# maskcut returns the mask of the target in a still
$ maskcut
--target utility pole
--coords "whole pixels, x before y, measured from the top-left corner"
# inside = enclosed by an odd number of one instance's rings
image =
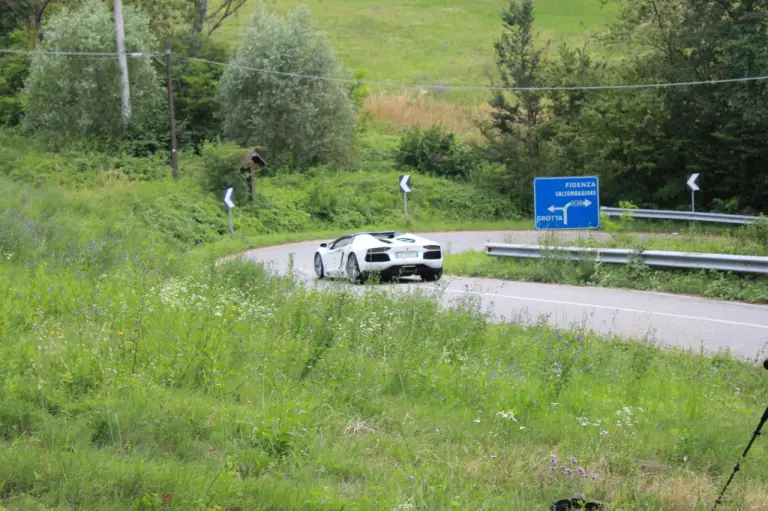
[[[167,74],[167,86],[169,109],[171,133],[171,151],[172,175],[174,180],[178,180],[179,176],[178,167],[178,157],[177,148],[176,129],[173,98],[172,78],[171,55],[171,49],[169,48],[165,50]]]
[[[127,61],[126,57],[124,37],[124,31],[122,5],[121,0],[113,0],[114,8],[114,16],[116,32],[116,37],[118,57],[121,70],[121,80],[122,116],[124,123],[131,117],[131,111],[129,85]]]

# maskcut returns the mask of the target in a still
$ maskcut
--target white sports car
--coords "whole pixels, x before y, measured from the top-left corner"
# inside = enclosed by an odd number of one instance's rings
[[[424,281],[437,281],[442,277],[443,261],[441,244],[413,234],[390,231],[388,232],[362,232],[343,236],[331,242],[321,244],[314,256],[314,267],[317,278],[345,278],[355,283],[365,281],[370,275],[380,275],[382,280],[388,280],[394,277],[419,275]]]

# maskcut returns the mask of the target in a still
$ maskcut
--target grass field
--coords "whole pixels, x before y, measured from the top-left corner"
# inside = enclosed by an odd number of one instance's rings
[[[278,177],[261,183],[263,206],[237,213],[238,236],[229,239],[224,211],[215,199],[197,195],[191,184],[116,182],[98,188],[84,178],[83,165],[100,175],[93,158],[14,153],[14,141],[6,138],[4,168],[23,183],[0,180],[0,334],[0,450],[0,504],[9,510],[326,509],[538,509],[578,491],[611,503],[612,509],[693,510],[711,504],[758,421],[768,384],[761,370],[724,356],[661,351],[649,343],[599,338],[585,332],[489,324],[469,300],[454,310],[441,310],[432,299],[308,291],[289,279],[271,277],[255,264],[214,264],[210,257],[252,246],[319,237],[357,226],[368,210],[377,222],[378,209],[402,205],[382,189],[392,173],[374,169],[340,180],[336,173]],[[414,219],[414,228],[527,226],[525,221],[492,219],[496,200],[468,187],[420,178],[422,217]],[[762,459],[767,448],[758,441],[730,491],[725,509],[762,509],[768,502]],[[319,200],[313,190],[333,186],[336,198],[354,193],[368,209],[354,210]],[[134,168],[153,173],[150,161],[135,161]]]
[[[217,266],[188,259],[165,232],[134,222],[118,222],[101,212],[67,215],[52,191],[42,208],[27,204],[36,194],[6,187],[0,206],[0,337],[13,341],[0,343],[0,501],[8,510],[324,509],[540,509],[577,491],[611,503],[612,509],[693,510],[711,504],[759,419],[768,383],[761,370],[721,356],[661,351],[648,342],[626,342],[548,328],[489,324],[470,302],[444,312],[432,300],[310,291],[288,279],[269,277],[258,265],[233,262]],[[767,450],[757,441],[721,508],[759,510],[768,503],[762,460]]]
[[[178,273],[135,259],[104,277],[17,263],[0,263],[2,282],[0,333],[17,341],[1,345],[3,395],[0,416],[0,498],[9,510],[96,509],[538,509],[577,491],[611,502],[614,509],[693,509],[712,500],[757,421],[768,386],[761,372],[725,358],[665,353],[647,344],[614,342],[575,332],[488,325],[471,307],[443,314],[431,302],[308,292],[285,280],[271,280],[255,265],[233,264]],[[768,495],[759,461],[767,450],[757,443],[730,493],[728,509],[761,509]]]
[[[489,85],[488,73],[496,74],[493,42],[502,34],[500,12],[508,4],[501,0],[460,0],[453,2],[434,0],[274,0],[264,5],[282,15],[301,3],[309,6],[320,30],[325,32],[335,50],[347,68],[365,71],[365,79],[407,84]],[[562,41],[579,45],[588,39],[590,31],[602,28],[618,12],[613,4],[602,7],[600,0],[539,0],[536,5],[537,40],[543,45],[549,40],[553,51]],[[217,33],[218,37],[234,45],[238,45],[249,22],[255,4],[243,8],[237,17],[228,21]],[[475,104],[487,100],[487,94],[474,92],[448,93],[444,91],[429,91],[431,97]],[[384,87],[373,91],[396,96],[404,91],[396,87]]]

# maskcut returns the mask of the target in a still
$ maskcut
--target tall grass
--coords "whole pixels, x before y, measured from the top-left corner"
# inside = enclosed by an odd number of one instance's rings
[[[98,211],[72,211],[50,191],[27,209],[20,206],[31,190],[22,187],[0,200],[0,218],[4,218],[0,274],[0,501],[10,510],[47,509],[538,509],[578,491],[611,503],[613,509],[701,509],[711,503],[762,413],[768,383],[761,371],[728,357],[662,351],[650,343],[601,339],[587,332],[489,323],[470,300],[445,311],[425,295],[394,297],[373,291],[361,296],[344,288],[323,292],[303,287],[291,278],[270,275],[259,265],[234,262],[217,265],[185,258],[171,236],[129,223],[120,224]],[[758,440],[731,489],[725,509],[760,509],[768,494],[762,462],[767,448]]]
[[[417,125],[426,130],[435,125],[440,125],[446,130],[456,134],[464,139],[478,143],[483,143],[484,139],[476,123],[482,121],[487,121],[489,108],[482,106],[466,106],[431,97],[418,91],[407,91],[399,94],[374,93],[368,96],[363,105],[364,111],[369,112],[373,119],[379,122],[384,129],[396,133],[405,128]]]
[[[161,509],[161,498],[172,493],[172,509],[367,508],[537,508],[577,490],[636,509],[695,509],[675,499],[675,486],[701,487],[701,494],[686,496],[692,502],[710,500],[756,420],[767,385],[761,374],[726,357],[709,358],[664,353],[645,343],[606,342],[584,333],[490,325],[470,307],[441,313],[431,300],[309,291],[285,279],[268,277],[259,266],[230,263],[171,279],[132,260],[112,275],[82,279],[77,273],[3,265],[2,328],[3,390],[0,467],[0,495],[10,509],[24,509],[27,498],[50,507]],[[763,494],[759,461],[766,449],[758,444],[740,476],[733,497],[738,503]],[[560,455],[557,467],[550,467],[550,454]],[[578,477],[581,466],[589,477]]]

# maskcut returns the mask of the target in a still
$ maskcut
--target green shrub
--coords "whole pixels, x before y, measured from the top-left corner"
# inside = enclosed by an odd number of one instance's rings
[[[90,188],[112,182],[157,181],[171,174],[168,154],[164,152],[144,157],[134,157],[127,153],[109,154],[88,148],[86,143],[86,150],[78,150],[78,146],[54,153],[40,150],[33,139],[19,135],[18,130],[0,130],[0,175],[5,175],[13,180],[41,186],[46,185],[54,185],[69,188]]]
[[[209,192],[223,195],[228,188],[234,188],[233,196],[243,202],[248,195],[248,187],[247,174],[241,170],[241,160],[247,151],[234,142],[222,143],[205,142],[201,151],[201,162],[202,167],[201,184]]]
[[[471,151],[455,140],[455,134],[444,131],[440,125],[433,126],[423,132],[419,126],[416,125],[402,135],[396,157],[397,168],[411,168],[432,175],[457,179],[467,179],[478,166],[478,161]]]

